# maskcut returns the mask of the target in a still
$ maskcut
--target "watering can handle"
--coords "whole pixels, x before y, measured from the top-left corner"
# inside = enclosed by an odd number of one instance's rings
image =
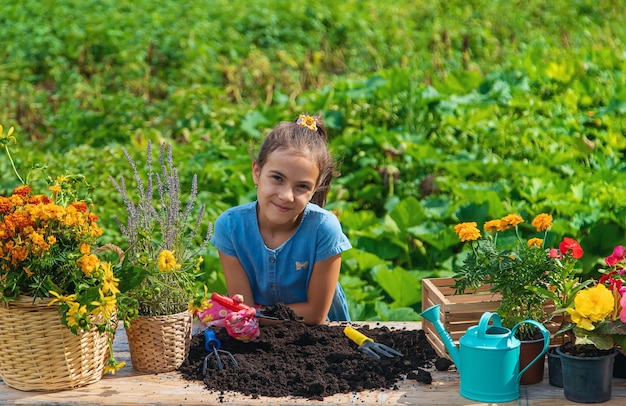
[[[478,326],[478,339],[484,339],[486,334],[487,329],[493,326],[502,327],[501,317],[497,313],[489,312],[485,312],[481,317]],[[493,319],[493,324],[489,325],[490,320]]]
[[[524,368],[520,371],[517,377],[518,381],[520,380],[523,373],[535,363],[540,358],[544,356],[548,349],[550,342],[550,332],[546,329],[544,325],[534,320],[526,320],[516,324],[511,331],[511,336],[513,336],[517,330],[520,325],[525,324],[531,324],[538,328],[541,332],[543,336],[544,340],[544,345],[542,351]]]

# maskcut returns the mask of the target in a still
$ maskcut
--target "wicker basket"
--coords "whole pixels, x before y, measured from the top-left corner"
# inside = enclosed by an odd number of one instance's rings
[[[33,303],[33,297],[21,297],[13,301],[0,304],[0,376],[7,385],[23,391],[51,391],[72,389],[96,382],[100,380],[109,357],[108,338],[106,334],[100,334],[95,329],[75,335],[62,325],[57,306],[48,306],[46,301],[38,300]]]
[[[156,373],[168,372],[178,369],[187,357],[189,351],[192,335],[192,314],[188,311],[176,314],[161,316],[141,316],[131,321],[130,327],[126,330],[132,364],[135,369],[141,372]]]

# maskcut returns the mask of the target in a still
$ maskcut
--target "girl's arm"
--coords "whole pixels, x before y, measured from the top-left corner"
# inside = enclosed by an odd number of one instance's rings
[[[303,321],[307,324],[320,324],[326,321],[326,318],[332,302],[339,276],[341,264],[341,253],[328,258],[328,259],[315,263],[309,283],[306,302],[294,303],[288,305],[298,316],[303,317]]]
[[[230,297],[234,296],[236,294],[242,295],[246,304],[254,308],[254,299],[249,280],[247,275],[242,265],[237,257],[231,256],[219,251],[219,257],[223,272],[228,293]]]

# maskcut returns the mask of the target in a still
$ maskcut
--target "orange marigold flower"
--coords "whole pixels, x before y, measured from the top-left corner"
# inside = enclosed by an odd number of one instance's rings
[[[10,199],[3,196],[0,196],[0,213],[5,214],[10,213],[13,209],[13,205]]]
[[[8,239],[10,236],[9,232],[5,224],[0,223],[0,240]],[[0,247],[1,249],[1,244]]]
[[[527,245],[530,247],[534,246],[540,248],[542,247],[543,241],[542,239],[538,238],[532,238],[528,240]]]
[[[29,196],[28,201],[28,203],[37,205],[38,204],[47,204],[51,202],[50,198],[44,195],[39,195]]]
[[[87,204],[84,202],[73,202],[69,204],[75,208],[79,211],[84,213],[87,212]]]
[[[14,189],[13,194],[16,195],[27,196],[32,190],[29,186],[25,185],[20,185]]]
[[[500,224],[501,230],[505,230],[511,227],[516,227],[516,226],[524,221],[522,217],[516,214],[510,214],[500,219]]]
[[[83,254],[86,255],[91,253],[91,247],[89,244],[82,242],[79,247],[79,251]]]
[[[552,226],[553,217],[551,215],[544,213],[540,213],[542,214],[537,215],[532,222],[532,225],[537,231],[541,232],[546,230]]]
[[[91,223],[90,228],[89,227],[91,236],[95,237],[99,237],[103,234],[103,230],[95,223]]]
[[[24,198],[20,195],[16,194],[11,195],[9,198],[12,205],[17,207],[19,206],[23,206],[25,202]]]
[[[11,264],[16,265],[23,261],[27,258],[29,254],[29,250],[26,248],[22,246],[15,246],[11,251]]]
[[[87,254],[89,255],[85,255],[77,260],[77,264],[78,264],[82,271],[86,276],[90,276],[93,271],[98,267],[100,263],[99,259],[96,255],[92,254]]]
[[[44,240],[44,235],[34,231],[28,235],[28,237],[32,243],[31,247],[33,254],[40,255],[44,252],[49,251],[50,245],[46,243],[45,238]]]
[[[454,228],[455,232],[458,236],[460,238],[461,242],[477,240],[481,236],[480,232],[477,227],[477,222],[465,222],[457,224]]]
[[[483,227],[486,232],[495,232],[500,231],[500,220],[490,220],[485,223]]]

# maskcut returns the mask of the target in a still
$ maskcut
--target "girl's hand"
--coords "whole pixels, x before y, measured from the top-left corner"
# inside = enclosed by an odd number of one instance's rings
[[[205,326],[209,327],[214,326],[226,328],[227,333],[232,337],[238,340],[245,342],[252,341],[258,337],[260,333],[259,328],[259,322],[255,316],[256,312],[254,308],[249,307],[243,310],[238,311],[234,311],[213,300],[208,299],[200,309],[196,310],[195,315]],[[243,295],[237,294],[232,297],[233,302],[244,303]]]
[[[221,327],[225,327],[225,320],[228,315],[233,312],[233,311],[217,302],[209,299],[204,302],[203,306],[196,310],[194,316],[198,318],[205,326],[209,327],[214,326]],[[243,303],[243,295],[233,295],[232,300],[239,303]]]
[[[225,327],[228,334],[235,339],[245,342],[253,341],[260,335],[259,324],[258,320],[255,316],[256,312],[254,308],[247,308],[249,309],[229,313],[225,319]]]

